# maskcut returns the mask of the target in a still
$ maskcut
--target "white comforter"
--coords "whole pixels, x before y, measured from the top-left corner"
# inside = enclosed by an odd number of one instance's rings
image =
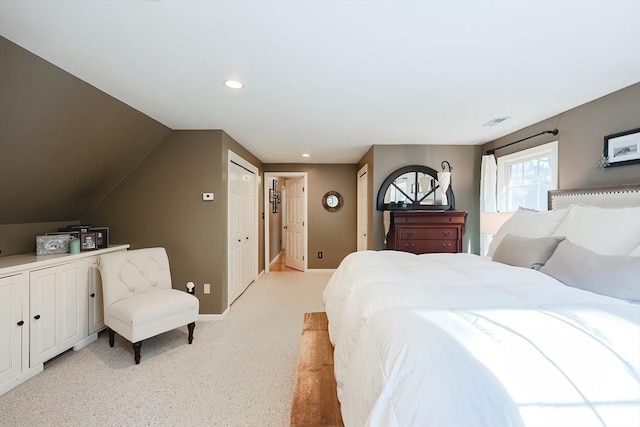
[[[334,364],[344,421],[347,426],[538,425],[640,425],[640,309],[637,305],[568,287],[537,271],[507,266],[470,254],[441,254],[419,255],[389,251],[376,252],[368,251],[350,255],[345,259],[328,284],[324,296],[331,340],[335,344]]]

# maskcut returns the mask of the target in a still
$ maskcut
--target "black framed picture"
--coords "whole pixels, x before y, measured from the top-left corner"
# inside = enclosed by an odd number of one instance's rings
[[[97,233],[94,231],[88,231],[86,232],[81,232],[80,237],[80,243],[81,251],[88,251],[97,249]]]
[[[640,128],[636,128],[631,130],[610,135],[604,137],[604,152],[603,154],[606,159],[605,167],[609,167],[626,165],[640,163]]]
[[[109,244],[109,227],[96,227],[88,230],[96,233],[96,241],[97,249],[101,249],[108,248]]]

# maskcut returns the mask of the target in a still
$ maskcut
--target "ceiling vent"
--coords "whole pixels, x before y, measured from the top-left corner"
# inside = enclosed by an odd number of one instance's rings
[[[491,127],[499,124],[511,118],[509,117],[498,117],[489,121],[482,125],[482,126],[487,127]]]

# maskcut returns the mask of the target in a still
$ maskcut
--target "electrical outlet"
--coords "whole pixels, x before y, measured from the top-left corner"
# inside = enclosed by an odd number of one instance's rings
[[[319,251],[317,255],[319,259],[322,259],[323,257],[323,252]]]
[[[211,292],[210,286],[211,286],[210,284],[206,283],[204,285],[204,294],[210,294]]]

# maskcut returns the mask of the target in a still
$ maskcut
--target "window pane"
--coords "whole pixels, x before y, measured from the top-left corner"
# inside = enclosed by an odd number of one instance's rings
[[[498,203],[499,209],[505,209],[509,211],[515,211],[520,206],[534,209],[547,210],[547,192],[553,188],[553,183],[556,182],[554,164],[557,160],[557,142],[555,142],[498,158]]]

